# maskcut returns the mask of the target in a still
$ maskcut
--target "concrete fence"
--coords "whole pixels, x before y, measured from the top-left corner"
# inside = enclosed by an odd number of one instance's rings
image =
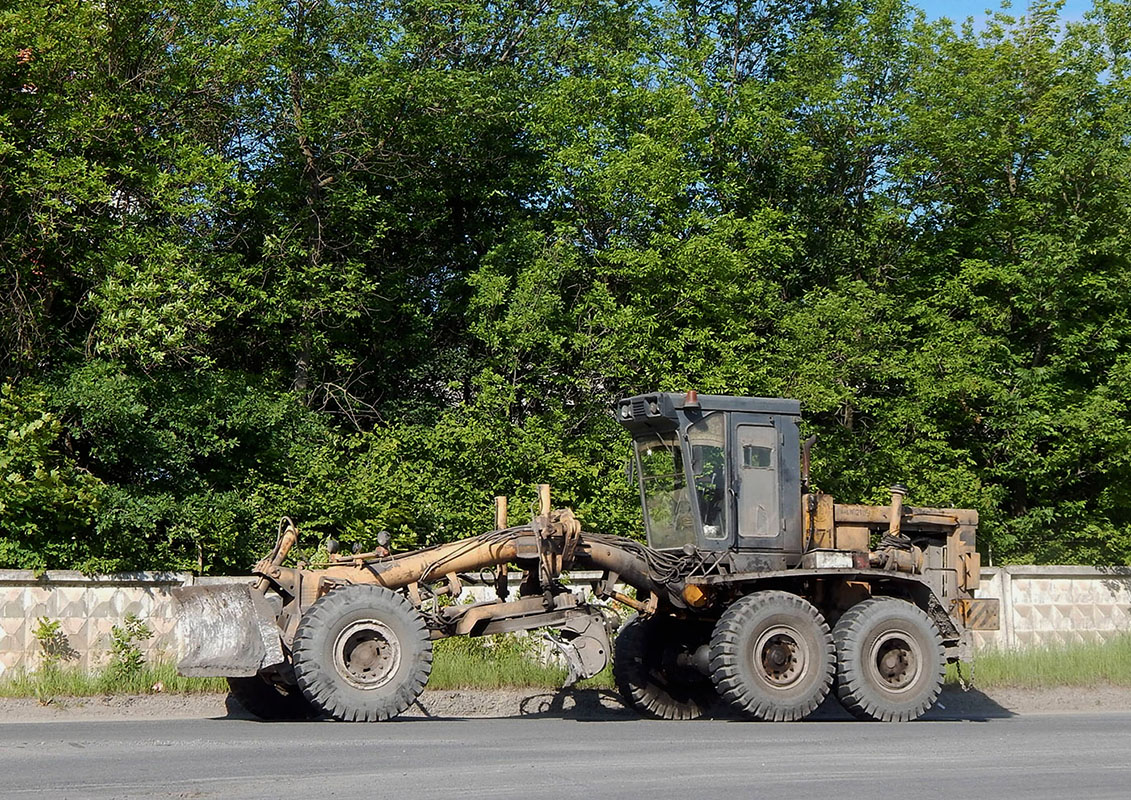
[[[1076,566],[1009,566],[982,570],[980,596],[1000,598],[1001,602],[1001,628],[995,632],[976,632],[976,644],[1010,649],[1047,645],[1098,642],[1122,634],[1131,633],[1131,568],[1123,567],[1100,568]]]
[[[147,658],[151,660],[174,656],[172,588],[186,585],[228,582],[234,578],[196,578],[190,573],[143,572],[92,576],[73,571],[51,571],[39,577],[26,570],[0,570],[0,677],[14,668],[36,669],[42,661],[41,645],[35,634],[41,620],[58,622],[61,633],[66,637],[68,649],[63,662],[91,669],[104,665],[109,659],[112,627],[122,624],[131,613],[144,621],[154,635],[150,640],[139,643]]]
[[[37,578],[30,571],[0,571],[0,676],[13,669],[34,669],[42,662],[41,646],[34,633],[42,620],[57,621],[69,647],[68,662],[92,669],[108,662],[112,626],[121,625],[130,613],[143,620],[155,636],[141,645],[149,660],[174,656],[172,587],[229,582],[239,578],[197,578],[188,573],[135,573],[92,577],[71,571],[51,571]],[[1099,641],[1131,631],[1131,568],[1098,568],[1063,566],[1014,566],[983,569],[980,596],[1001,599],[1002,625],[998,632],[977,632],[976,645],[1007,648]],[[465,591],[480,600],[492,593],[488,586],[468,586]]]

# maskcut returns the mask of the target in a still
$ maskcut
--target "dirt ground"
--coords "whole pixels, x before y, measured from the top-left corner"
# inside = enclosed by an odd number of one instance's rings
[[[607,690],[556,691],[552,690],[465,690],[461,691],[427,691],[404,716],[450,718],[490,718],[528,716],[554,716],[590,719],[631,719],[637,716],[623,707],[615,693]],[[93,719],[101,720],[122,719],[243,718],[249,717],[235,702],[220,694],[196,695],[155,694],[138,696],[112,696],[88,698],[55,698],[45,704],[33,698],[19,699],[0,698],[0,722],[34,722]],[[1085,688],[1027,689],[1002,688],[985,692],[947,687],[927,718],[940,719],[984,719],[1036,714],[1131,711],[1131,687],[1098,686]],[[844,718],[844,711],[831,699],[813,716],[818,719]]]

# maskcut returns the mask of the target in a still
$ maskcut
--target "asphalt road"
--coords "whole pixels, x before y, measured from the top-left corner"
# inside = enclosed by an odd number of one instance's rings
[[[915,798],[1063,799],[1131,798],[1131,713],[1044,715],[967,720],[918,721],[904,726],[832,721],[780,724],[722,721],[670,723],[620,719],[589,721],[552,714],[532,717],[480,720],[414,719],[380,724],[308,723],[263,723],[241,719],[216,719],[0,723],[0,798],[41,798],[562,798],[804,798],[808,800]]]

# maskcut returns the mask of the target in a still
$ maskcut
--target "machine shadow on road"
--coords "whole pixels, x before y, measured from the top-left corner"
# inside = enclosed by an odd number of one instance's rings
[[[977,689],[966,691],[948,687],[943,692],[933,708],[922,717],[920,721],[967,721],[980,722],[996,719],[1012,718],[1017,715]],[[845,710],[835,698],[830,695],[808,719],[814,721],[832,722],[836,721],[857,722],[855,718]]]
[[[609,689],[562,689],[517,695],[513,692],[470,692],[462,698],[459,692],[448,692],[432,697],[425,695],[404,714],[397,718],[397,722],[495,718],[534,718],[585,721],[629,721],[642,719],[638,712],[623,705],[617,692]],[[947,687],[933,709],[923,717],[923,721],[984,721],[1009,718],[1017,715],[977,689],[966,691]],[[857,722],[831,695],[807,720],[815,722]],[[258,720],[233,699],[228,698],[225,719]],[[717,721],[750,722],[720,705],[711,711],[705,719]]]
[[[518,715],[514,716],[572,719],[587,721],[626,720],[640,719],[639,713],[622,705],[618,694],[611,690],[590,689],[586,690],[562,690],[529,696],[521,701]],[[967,691],[947,689],[933,708],[922,718],[926,721],[983,721],[1013,717],[1017,715],[980,691],[975,689]],[[806,721],[832,722],[836,721],[857,722],[831,694]],[[751,721],[720,705],[710,711],[706,719],[726,721],[745,722]]]

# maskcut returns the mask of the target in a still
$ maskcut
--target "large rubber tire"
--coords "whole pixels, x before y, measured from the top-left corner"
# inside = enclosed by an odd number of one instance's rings
[[[407,710],[423,691],[432,669],[432,644],[429,632],[418,610],[402,595],[383,587],[368,585],[356,585],[335,589],[316,601],[302,617],[296,633],[293,654],[295,677],[304,695],[315,708],[336,719],[346,721],[380,721],[394,717]]]
[[[757,592],[737,600],[722,615],[715,627],[710,646],[710,669],[720,696],[738,712],[754,718],[769,721],[793,721],[802,719],[816,709],[828,694],[835,670],[834,644],[829,628],[820,612],[805,599],[787,592],[773,590]]]
[[[613,677],[618,690],[627,704],[645,716],[658,719],[683,720],[700,718],[718,698],[711,680],[693,667],[678,664],[676,660],[679,655],[695,648],[700,642],[691,626],[674,620],[657,617],[642,619],[634,615],[622,627],[616,639],[613,666]]]
[[[837,623],[833,634],[838,656],[837,691],[840,702],[853,716],[864,720],[905,722],[919,718],[935,704],[941,690],[945,671],[944,649],[937,627],[924,611],[909,602],[893,598],[871,598],[850,608]]]
[[[318,717],[319,713],[310,703],[297,686],[285,687],[271,683],[258,676],[249,677],[231,677],[227,678],[231,696],[249,713],[263,720],[304,720]]]

